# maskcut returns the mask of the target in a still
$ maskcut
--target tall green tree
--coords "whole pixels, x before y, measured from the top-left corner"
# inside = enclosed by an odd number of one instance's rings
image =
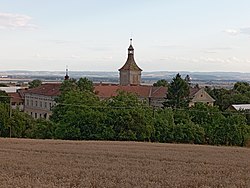
[[[105,132],[103,124],[105,116],[102,109],[103,103],[99,99],[93,92],[93,83],[85,78],[83,79],[79,79],[79,81],[73,80],[65,80],[62,85],[61,89],[61,93],[57,100],[57,105],[53,109],[53,115],[51,116],[51,120],[58,125],[55,131],[55,137],[63,139],[102,139],[102,133]]]
[[[173,132],[175,124],[174,121],[174,113],[172,109],[166,108],[164,109],[159,109],[155,110],[154,115],[153,121],[154,129],[151,140],[153,141],[164,142],[172,142],[174,141],[174,137]]]
[[[11,134],[9,134],[10,130],[10,111],[9,106],[8,104],[0,103],[0,136],[3,137],[7,137]]]
[[[178,73],[173,79],[170,84],[168,88],[168,90],[166,100],[163,105],[166,107],[179,108],[188,106],[189,98],[189,86],[187,82],[183,79],[182,79],[180,74]]]
[[[10,100],[10,97],[8,95],[5,91],[0,90],[0,103],[9,104]]]
[[[168,84],[167,80],[163,79],[160,79],[162,80],[158,80],[155,84],[154,82],[153,86],[158,87],[162,86],[163,87],[167,87],[168,85]]]
[[[107,107],[109,107],[107,112],[108,114],[107,124],[111,125],[113,129],[115,134],[114,139],[117,140],[134,140],[141,141],[150,140],[151,136],[154,130],[152,122],[152,112],[146,102],[140,100],[136,95],[129,93],[123,92],[119,92],[119,94],[111,99],[107,101]]]
[[[32,81],[28,83],[29,87],[30,88],[34,88],[39,86],[42,85],[42,81],[38,79],[34,79],[36,80],[32,80]]]
[[[95,91],[94,90],[93,82],[85,77],[86,78],[81,78],[77,81],[77,85],[80,91],[86,91],[86,90],[91,92]]]

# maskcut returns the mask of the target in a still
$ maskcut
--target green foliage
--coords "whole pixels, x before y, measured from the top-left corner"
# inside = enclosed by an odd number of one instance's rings
[[[0,136],[3,137],[7,137],[11,136],[12,137],[16,137],[21,138],[30,137],[30,132],[31,132],[35,122],[33,118],[26,114],[17,110],[10,110],[10,108],[9,104],[0,104]]]
[[[10,102],[10,98],[6,92],[5,91],[1,91],[0,89],[0,103],[9,104]]]
[[[244,94],[248,92],[250,92],[250,87],[249,83],[245,82],[238,82],[234,84],[233,90],[234,90],[240,93],[240,94]]]
[[[40,80],[36,79],[28,83],[29,87],[30,88],[34,88],[39,86],[42,85],[42,81]]]
[[[12,110],[11,115],[9,126],[11,127],[11,136],[14,137],[23,138],[30,137],[30,133],[32,130],[35,123],[34,119],[32,118],[28,115],[24,113],[17,110]]]
[[[9,127],[10,124],[9,105],[1,103],[0,104],[0,136],[4,137],[8,137],[9,135],[10,127],[9,129],[10,125]]]
[[[182,76],[178,73],[175,78],[174,77],[168,88],[168,92],[166,102],[164,102],[164,106],[167,107],[177,108],[186,107],[188,106],[189,98],[189,86],[187,82],[180,77]]]
[[[172,110],[167,108],[165,109],[159,109],[154,112],[155,113],[154,116],[155,116],[153,120],[154,130],[151,140],[153,141],[166,142],[173,142],[174,140],[173,130],[175,125],[174,122],[174,114]]]
[[[88,91],[92,92],[94,91],[94,87],[92,81],[91,81],[86,78],[81,78],[77,81],[77,85],[80,91]]]
[[[51,120],[58,125],[55,131],[56,138],[67,139],[103,139],[103,133],[107,138],[107,129],[109,128],[104,126],[103,122],[105,122],[105,115],[100,108],[104,105],[99,99],[93,92],[93,83],[85,78],[81,78],[79,81],[73,80],[67,80],[62,84],[61,91],[61,95],[57,99],[58,104],[53,108],[53,115],[51,116]]]
[[[189,143],[202,144],[204,143],[205,133],[203,128],[191,122],[187,124],[183,124],[183,123],[175,125],[173,131],[173,139],[175,142],[184,143]]]
[[[29,137],[33,138],[42,139],[46,139],[55,138],[55,134],[56,124],[51,121],[48,121],[44,119],[39,119],[35,121],[33,126],[32,129],[29,130]]]
[[[53,107],[53,114],[49,122],[41,119],[35,120],[28,115],[16,110],[11,110],[8,101],[0,102],[0,136],[4,137],[13,136],[11,137],[34,138],[47,139],[52,138],[78,140],[122,140],[145,141],[163,142],[186,143],[204,144],[221,145],[233,145],[242,146],[246,145],[250,137],[250,127],[247,123],[249,119],[248,112],[230,113],[231,112],[224,113],[217,107],[208,106],[202,103],[198,103],[194,106],[190,108],[182,108],[187,101],[187,94],[183,88],[187,88],[178,74],[171,83],[173,92],[172,96],[179,97],[179,99],[169,98],[173,101],[171,108],[156,109],[149,106],[147,102],[140,99],[134,94],[123,92],[118,92],[117,96],[111,98],[105,101],[100,101],[93,91],[93,83],[86,78],[82,78],[77,81],[72,79],[64,81],[61,87],[61,95],[56,99],[57,105]],[[249,95],[248,89],[249,85],[245,83],[237,83],[232,91],[212,89],[208,90],[220,99],[228,99],[228,102],[222,101],[222,105],[226,105],[234,100],[241,101]],[[230,92],[234,95],[230,99]],[[5,96],[7,94],[1,93]]]
[[[167,80],[163,79],[159,80],[155,83],[152,85],[156,87],[162,87],[160,86],[167,87],[168,87],[168,83]]]
[[[114,137],[115,140],[136,140],[140,141],[149,140],[153,131],[153,127],[150,116],[151,114],[150,108],[142,101],[138,99],[138,97],[130,93],[120,92],[118,95],[107,101],[107,107],[109,107],[107,116],[109,125],[112,126],[115,134]]]
[[[218,105],[221,111],[222,110],[226,110],[230,105],[235,104],[249,104],[250,102],[250,87],[249,83],[245,82],[237,82],[236,84],[235,82],[233,89],[225,89],[223,88],[219,89],[213,88],[215,89],[209,89],[207,90],[208,92],[216,101],[215,100],[215,105]]]

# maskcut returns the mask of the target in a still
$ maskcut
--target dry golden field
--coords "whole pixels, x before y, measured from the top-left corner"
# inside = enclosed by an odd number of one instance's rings
[[[189,187],[202,187],[206,188],[211,187],[250,187],[250,148],[205,146],[193,145],[149,143],[125,142],[87,141],[69,141],[49,140],[3,139],[0,139],[0,187],[106,187],[178,187],[182,188]]]

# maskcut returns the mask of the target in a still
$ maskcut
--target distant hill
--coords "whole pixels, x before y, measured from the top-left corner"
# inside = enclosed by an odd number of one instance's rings
[[[195,72],[181,71],[177,72],[171,71],[172,72],[166,71],[155,71],[153,72],[142,72],[142,82],[146,84],[151,84],[155,82],[160,79],[165,79],[170,82],[177,73],[181,74],[183,78],[188,74],[191,78],[193,84],[197,83],[201,85],[222,85],[226,84],[228,88],[234,83],[238,81],[250,81],[250,73],[232,72]],[[64,71],[28,71],[13,70],[9,71],[0,71],[0,77],[6,77],[14,79],[40,79],[46,81],[50,80],[53,81],[61,81],[64,79],[65,73]],[[103,71],[69,71],[69,77],[77,79],[81,77],[86,77],[90,79],[95,82],[113,82],[117,83],[119,79],[119,74],[117,71],[111,72],[113,71],[107,72]]]

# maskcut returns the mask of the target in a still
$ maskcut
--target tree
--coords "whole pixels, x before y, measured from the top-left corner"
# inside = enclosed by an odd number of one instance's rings
[[[10,122],[9,109],[9,105],[2,103],[0,103],[0,136],[3,137],[8,137],[10,135],[9,132]]]
[[[87,79],[83,78],[78,81],[74,80],[65,80],[62,85],[61,89],[61,93],[57,99],[57,105],[52,109],[53,113],[51,117],[51,120],[58,125],[55,131],[55,137],[63,139],[102,139],[103,137],[102,133],[106,132],[104,124],[105,120],[105,114],[103,108],[102,110],[103,104],[99,99],[93,92],[93,83]]]
[[[29,87],[30,88],[34,88],[40,86],[42,83],[42,81],[37,79],[34,80],[28,83]]]
[[[242,94],[244,94],[248,92],[250,92],[250,87],[249,83],[245,82],[236,82],[234,85],[233,90],[237,91]]]
[[[151,139],[152,141],[163,142],[173,142],[174,140],[173,136],[174,122],[174,111],[173,113],[172,109],[164,108],[166,109],[159,109],[155,110],[154,114],[155,118],[153,119],[154,131]]]
[[[156,87],[162,87],[160,86],[164,87],[167,87],[168,85],[168,84],[167,80],[163,79],[159,80],[155,83],[152,85]]]
[[[29,137],[31,138],[44,139],[48,139],[55,138],[55,130],[57,125],[51,121],[50,121],[43,119],[39,119],[35,121],[34,120],[34,124],[27,132]]]
[[[77,81],[77,85],[80,91],[84,91],[86,90],[91,92],[95,91],[94,90],[93,82],[85,77],[86,78],[81,78]]]
[[[168,88],[168,91],[166,100],[163,105],[166,107],[178,108],[182,107],[186,107],[188,106],[189,98],[189,87],[186,81],[182,79],[180,74],[178,73],[173,79]]]
[[[21,112],[18,110],[12,110],[9,124],[11,132],[11,136],[13,137],[22,138],[26,138],[31,136],[31,133],[36,123],[34,119],[32,117],[25,113]]]
[[[111,99],[107,101],[107,107],[109,107],[107,110],[107,124],[112,126],[115,134],[114,137],[115,140],[134,140],[141,141],[150,140],[152,134],[154,129],[152,123],[152,112],[148,105],[143,101],[140,100],[136,95],[129,93],[123,92],[119,92],[119,94]]]
[[[0,103],[9,104],[10,102],[10,98],[6,92],[5,91],[1,91],[0,89]]]
[[[191,85],[191,79],[189,75],[186,75],[185,79],[184,80],[188,83],[186,84]]]

